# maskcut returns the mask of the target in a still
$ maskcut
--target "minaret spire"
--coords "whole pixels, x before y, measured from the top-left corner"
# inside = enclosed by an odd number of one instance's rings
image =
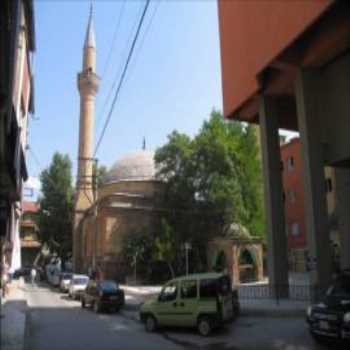
[[[80,95],[80,112],[79,135],[78,164],[78,172],[76,188],[73,242],[74,267],[77,272],[81,267],[81,243],[79,239],[78,225],[81,219],[87,209],[92,206],[94,200],[93,189],[93,180],[92,182],[94,161],[93,157],[94,135],[95,103],[95,97],[99,88],[100,79],[96,73],[96,48],[95,35],[93,23],[93,12],[91,5],[83,51],[83,65],[82,70],[78,75],[77,83]]]
[[[84,47],[85,48],[95,48],[96,50],[96,46],[95,33],[93,19],[93,5],[91,1],[90,8],[90,12],[87,29],[85,38]]]

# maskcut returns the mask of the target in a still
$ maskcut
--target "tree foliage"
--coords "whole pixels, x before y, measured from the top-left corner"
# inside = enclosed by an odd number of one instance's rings
[[[156,231],[156,236],[153,242],[152,251],[152,257],[154,261],[162,261],[166,262],[169,268],[172,277],[174,277],[174,270],[172,264],[175,257],[175,247],[174,236],[172,228],[168,223],[165,218],[162,218],[160,226],[157,232]]]
[[[125,262],[130,267],[134,268],[136,263],[139,266],[147,266],[147,264],[150,260],[152,252],[152,241],[151,237],[148,232],[137,232],[130,235],[125,236],[123,243],[123,251]]]
[[[40,177],[42,189],[42,195],[39,199],[40,207],[38,218],[38,223],[40,235],[40,240],[48,245],[51,251],[55,251],[63,258],[72,252],[72,215],[73,203],[72,170],[72,165],[68,155],[63,155],[57,152],[53,156],[50,166],[41,173]]]
[[[176,255],[173,260],[178,260],[177,266],[181,266],[182,253],[180,248],[185,241],[190,241],[196,249],[194,253],[198,261],[205,260],[206,243],[212,236],[224,235],[226,227],[235,222],[246,226],[253,236],[262,236],[264,231],[261,196],[261,172],[259,158],[259,152],[253,127],[244,127],[241,123],[225,121],[219,112],[213,111],[209,120],[204,122],[199,134],[193,138],[175,131],[170,134],[167,143],[157,150],[155,158],[158,170],[157,177],[165,182],[165,190],[162,205],[167,211],[166,218],[173,232]]]

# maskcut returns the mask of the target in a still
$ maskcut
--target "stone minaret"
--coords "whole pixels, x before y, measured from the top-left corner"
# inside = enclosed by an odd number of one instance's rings
[[[89,19],[85,39],[83,51],[83,65],[82,72],[78,73],[78,87],[80,95],[80,114],[79,137],[78,164],[78,169],[76,189],[74,222],[73,243],[73,260],[75,272],[81,270],[81,264],[80,260],[81,250],[81,239],[79,235],[78,225],[85,210],[91,206],[94,200],[92,182],[92,175],[94,162],[93,157],[94,116],[95,112],[95,97],[98,90],[99,82],[99,78],[96,74],[96,45],[93,21],[92,6],[91,6]]]

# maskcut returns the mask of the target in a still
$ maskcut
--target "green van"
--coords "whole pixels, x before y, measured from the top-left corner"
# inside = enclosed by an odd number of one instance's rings
[[[145,325],[146,331],[151,332],[155,331],[158,326],[166,326],[197,327],[199,333],[204,336],[208,336],[212,329],[222,326],[224,323],[233,321],[239,312],[239,304],[237,291],[232,291],[230,278],[226,275],[222,273],[204,273],[200,274],[194,274],[177,278],[166,283],[158,296],[149,300],[142,305],[140,311],[140,319]]]

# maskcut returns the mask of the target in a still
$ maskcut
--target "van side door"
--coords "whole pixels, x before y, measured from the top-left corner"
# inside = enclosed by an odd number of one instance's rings
[[[178,315],[178,319],[179,325],[190,326],[195,326],[197,323],[197,313],[199,301],[198,288],[198,281],[195,279],[191,280],[182,280],[180,285],[180,289],[178,305],[177,311]]]
[[[162,291],[159,295],[157,303],[155,305],[155,314],[158,321],[160,325],[176,325],[176,312],[178,304],[178,281],[171,281],[163,287]]]

